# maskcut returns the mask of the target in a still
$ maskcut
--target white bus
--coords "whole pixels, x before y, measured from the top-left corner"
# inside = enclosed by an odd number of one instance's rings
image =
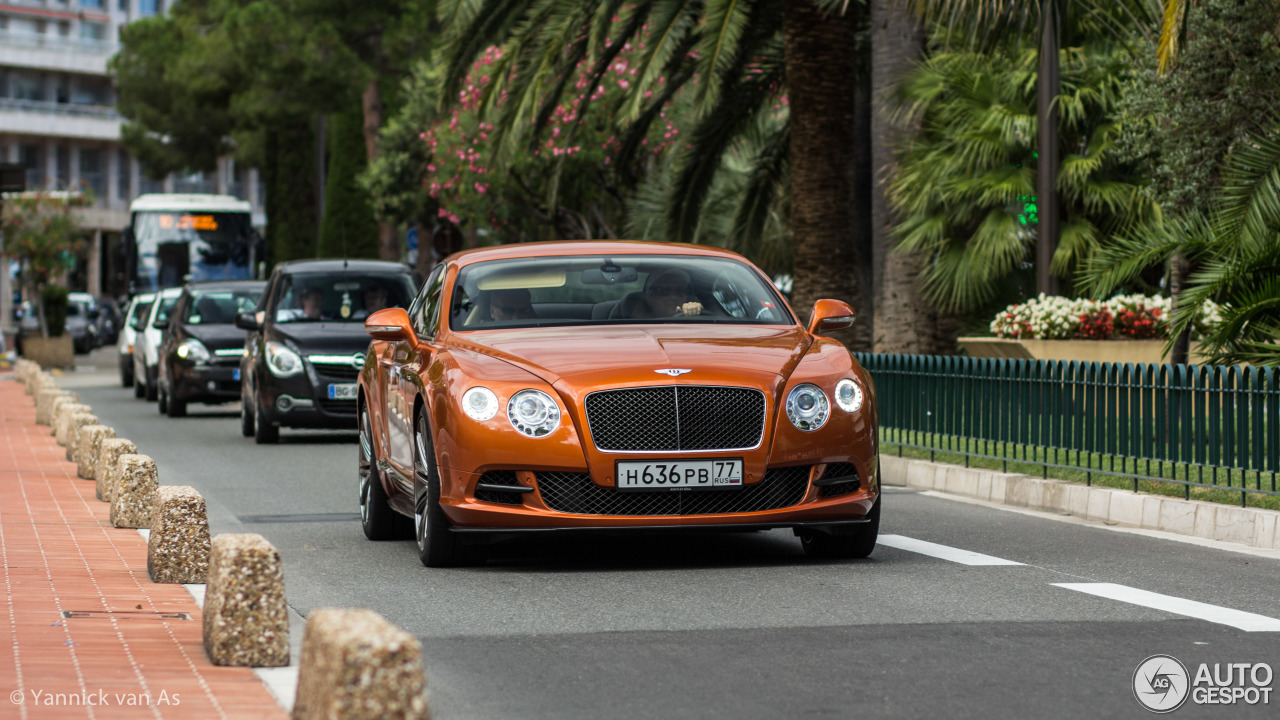
[[[252,227],[250,203],[231,196],[202,194],[144,194],[135,199],[130,208],[130,225],[124,229],[124,247],[131,294],[157,291],[164,288],[181,286],[185,281],[253,279],[263,253],[262,240]]]

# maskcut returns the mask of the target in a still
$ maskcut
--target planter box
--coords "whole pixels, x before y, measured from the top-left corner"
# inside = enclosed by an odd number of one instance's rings
[[[973,357],[1121,363],[1164,363],[1164,340],[1061,340],[1011,339],[988,337],[962,337],[957,339],[964,350]],[[1199,344],[1192,342],[1190,362],[1197,363],[1201,360],[1198,350]]]
[[[74,344],[70,333],[65,333],[61,336],[53,338],[33,337],[29,336],[22,339],[22,356],[39,364],[42,369],[59,368],[74,368]]]

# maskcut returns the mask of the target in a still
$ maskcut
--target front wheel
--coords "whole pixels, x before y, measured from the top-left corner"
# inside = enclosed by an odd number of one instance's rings
[[[278,442],[279,438],[279,427],[271,423],[270,419],[266,416],[256,398],[252,400],[255,411],[255,433],[254,435],[256,444],[273,444]]]
[[[241,404],[241,412],[240,416],[242,437],[255,437],[255,425],[254,414],[252,411],[251,401],[246,399],[242,391]]]
[[[871,554],[877,542],[881,503],[878,497],[872,509],[867,515],[869,522],[856,526],[853,532],[846,534],[834,534],[810,530],[801,532],[800,537],[803,549],[806,555],[813,558],[832,559],[865,558]]]
[[[162,415],[166,415],[168,410],[169,405],[167,392],[161,383],[157,382],[157,402],[158,412]]]
[[[167,415],[171,418],[179,418],[184,417],[187,413],[187,401],[176,398],[171,393],[166,393],[167,399]]]
[[[433,441],[424,411],[418,414],[415,424],[414,441],[414,520],[418,554],[423,565],[429,567],[447,567],[466,563],[470,559],[464,556],[464,549],[450,529],[450,524],[440,505],[441,490],[440,479],[433,448]]]

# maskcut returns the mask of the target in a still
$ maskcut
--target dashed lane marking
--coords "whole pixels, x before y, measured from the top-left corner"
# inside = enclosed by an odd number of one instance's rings
[[[1280,632],[1280,620],[1256,614],[1182,598],[1152,592],[1113,583],[1053,583],[1056,586],[1088,594],[1229,626],[1248,632]]]
[[[879,535],[877,544],[898,549],[934,557],[961,564],[973,566],[1019,566],[1025,564],[975,552],[903,536],[891,535]]]

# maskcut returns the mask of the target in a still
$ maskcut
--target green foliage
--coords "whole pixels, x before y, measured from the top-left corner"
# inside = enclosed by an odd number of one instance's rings
[[[328,128],[329,161],[326,182],[324,214],[321,225],[318,255],[325,257],[379,258],[378,230],[367,192],[357,184],[357,177],[368,165],[363,129],[363,116],[358,105],[329,117]]]
[[[40,297],[43,304],[43,316],[47,331],[47,337],[60,337],[65,333],[68,308],[69,288],[59,285],[46,285],[40,289]]]
[[[424,230],[431,228],[437,216],[438,205],[425,186],[432,154],[425,140],[423,128],[431,127],[440,115],[437,110],[438,98],[436,92],[442,71],[441,65],[431,56],[416,63],[403,88],[404,105],[384,126],[379,137],[380,154],[360,176],[358,181],[369,197],[374,215],[378,220],[399,226],[417,225]]]
[[[276,263],[290,260],[316,257],[319,214],[315,189],[316,180],[315,155],[315,130],[311,120],[303,119],[285,123],[266,132],[265,145],[266,163],[263,168],[263,180],[267,183],[266,212],[269,219],[266,230],[268,269]]]
[[[1027,198],[1035,194],[1037,155],[1036,85],[1038,47],[1017,42],[991,52],[939,51],[900,81],[897,102],[901,115],[920,122],[921,133],[898,151],[899,166],[890,183],[889,198],[902,220],[895,230],[901,249],[928,257],[921,284],[928,300],[948,311],[968,311],[990,301],[1005,287],[1029,279],[1031,252],[1035,242],[1035,225],[1027,221]],[[1156,215],[1157,210],[1141,189],[1141,177],[1117,156],[1114,146],[1119,129],[1115,121],[1122,88],[1119,76],[1132,57],[1120,43],[1080,37],[1080,44],[1061,50],[1061,89],[1056,101],[1059,117],[1061,236],[1050,267],[1055,275],[1066,278],[1113,234]]]
[[[1280,5],[1270,0],[1200,0],[1186,17],[1187,37],[1177,62],[1167,74],[1158,73],[1156,53],[1150,52],[1131,76],[1123,104],[1124,132],[1119,147],[1125,155],[1140,162],[1150,177],[1152,194],[1166,210],[1210,212],[1209,200],[1221,184],[1222,165],[1230,151],[1250,135],[1276,120],[1280,104],[1280,53],[1275,32],[1280,23]]]
[[[3,231],[3,252],[19,263],[21,281],[39,298],[55,277],[66,272],[74,263],[73,259],[85,246],[80,218],[73,209],[92,203],[92,198],[81,194],[58,192],[39,191],[12,195],[4,199],[0,227]],[[45,337],[60,335],[65,324],[66,308],[63,296],[62,321],[52,324],[46,310],[40,314],[45,324],[42,331]]]

